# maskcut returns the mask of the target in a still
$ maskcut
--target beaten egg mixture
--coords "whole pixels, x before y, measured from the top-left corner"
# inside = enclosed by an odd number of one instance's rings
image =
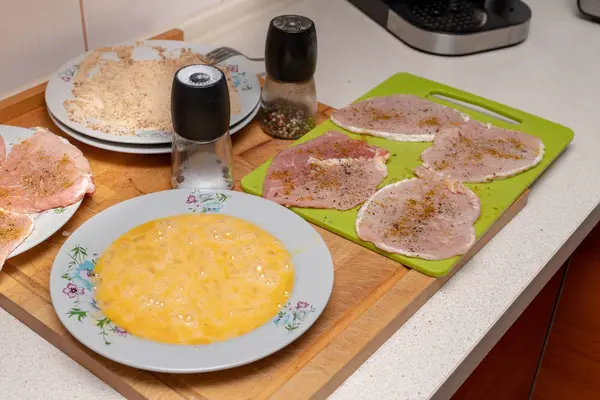
[[[200,344],[229,339],[249,332],[271,319],[286,302],[292,288],[294,276],[291,255],[277,239],[261,228],[244,220],[221,214],[202,214],[198,215],[179,215],[152,221],[134,228],[120,237],[105,250],[96,264],[96,299],[104,314],[120,327],[138,337],[165,343],[184,344]]]

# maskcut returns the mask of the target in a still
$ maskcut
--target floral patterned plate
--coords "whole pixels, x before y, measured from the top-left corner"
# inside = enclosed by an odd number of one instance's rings
[[[90,53],[86,53],[71,60],[61,67],[49,80],[45,93],[46,102],[49,112],[63,124],[79,133],[101,140],[119,143],[138,144],[158,144],[171,142],[171,133],[158,131],[139,131],[134,135],[118,135],[106,133],[89,128],[84,125],[70,120],[63,104],[65,100],[72,99],[73,77],[76,73],[80,62]],[[220,64],[228,69],[234,84],[237,89],[241,113],[231,114],[230,125],[232,126],[243,120],[254,110],[260,99],[261,88],[257,77],[251,67],[251,63],[243,57],[235,56]],[[160,46],[167,50],[166,55],[175,54],[170,52],[185,48],[204,55],[214,48],[207,46],[179,41],[159,40],[148,40],[137,46],[134,51],[133,58],[138,60],[159,58],[158,52],[151,47]],[[131,42],[124,45],[135,45]],[[112,58],[116,59],[116,54]]]
[[[91,218],[69,237],[56,256],[50,276],[50,292],[54,308],[60,320],[75,338],[97,353],[114,361],[140,369],[176,373],[204,372],[225,369],[249,363],[267,356],[288,345],[302,335],[317,319],[327,304],[332,290],[334,273],[331,255],[322,238],[310,224],[288,209],[270,201],[240,192],[178,189],[145,195],[117,204]],[[295,271],[294,285],[289,301],[272,320],[253,331],[230,340],[203,345],[176,345],[160,343],[134,337],[108,319],[95,302],[91,278],[97,258],[114,240],[135,226],[156,219],[184,213],[222,213],[245,219],[265,229],[280,240],[292,254]]]
[[[116,152],[138,154],[171,154],[171,144],[149,144],[145,145],[139,144],[128,144],[111,142],[86,136],[66,126],[59,121],[49,112],[49,117],[55,124],[61,130],[71,137],[81,142],[94,147]],[[254,119],[260,108],[260,104],[257,104],[254,110],[243,120],[230,128],[230,134],[234,134],[245,127]]]
[[[10,258],[18,255],[32,248],[45,240],[59,230],[75,213],[83,200],[80,201],[68,207],[51,209],[38,214],[32,215],[34,219],[34,229],[29,237],[7,257]],[[4,140],[6,147],[6,154],[8,154],[12,146],[20,142],[33,134],[34,130],[15,126],[0,125],[0,135]]]

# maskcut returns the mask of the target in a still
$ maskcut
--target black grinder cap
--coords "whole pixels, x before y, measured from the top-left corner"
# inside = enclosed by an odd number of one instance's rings
[[[317,41],[315,24],[311,19],[297,15],[282,15],[271,20],[267,35],[265,55],[266,73],[276,80],[287,82],[301,82],[309,79],[315,74],[317,59]]]
[[[207,65],[191,65],[180,68],[175,74],[173,82],[171,97],[171,111],[173,130],[180,136],[191,141],[210,142],[220,137],[229,130],[230,122],[230,100],[227,81],[222,71],[217,68]]]

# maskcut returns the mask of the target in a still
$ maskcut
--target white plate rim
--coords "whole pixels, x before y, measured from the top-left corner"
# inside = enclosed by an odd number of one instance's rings
[[[7,259],[17,256],[27,251],[41,243],[57,232],[71,219],[83,201],[83,199],[69,206],[52,209],[36,214],[30,214],[34,219],[34,228],[29,237],[9,254]],[[6,146],[6,154],[8,155],[12,145],[16,144],[28,137],[32,136],[34,132],[34,128],[25,128],[16,126],[0,125],[0,134],[3,138]]]
[[[68,135],[78,141],[94,147],[110,151],[132,154],[170,154],[172,150],[171,144],[166,145],[154,144],[147,145],[135,144],[126,144],[104,141],[100,139],[89,137],[82,133],[77,132],[61,123],[49,110],[47,110],[50,118],[56,126]],[[252,121],[259,111],[260,107],[260,101],[251,113],[243,120],[238,123],[230,129],[230,136],[246,127]]]
[[[59,68],[51,77],[45,91],[45,101],[50,112],[62,123],[77,132],[99,139],[118,143],[141,144],[161,144],[170,142],[170,134],[155,132],[146,133],[141,136],[129,136],[109,134],[91,129],[82,124],[70,120],[63,105],[63,100],[72,99],[72,86],[71,79],[81,61],[94,50],[91,50],[72,59]],[[254,109],[254,105],[260,100],[261,89],[257,76],[252,71],[251,62],[241,56],[235,56],[220,64],[231,66],[234,81],[239,89],[238,93],[242,110],[240,114],[232,115],[230,125],[232,126],[243,120]],[[135,45],[142,42],[144,47],[153,46],[161,46],[169,50],[175,50],[183,47],[192,49],[192,51],[204,54],[215,48],[201,44],[182,41],[160,40],[147,40],[139,42],[130,41],[118,45]]]
[[[230,128],[230,135],[232,135],[238,132],[252,122],[258,113],[260,109],[260,98],[255,107],[246,118],[231,127]]]
[[[173,373],[194,373],[221,370],[248,364],[272,354],[293,342],[310,328],[321,314],[328,302],[333,288],[334,270],[331,255],[323,239],[311,225],[296,214],[284,207],[259,197],[235,191],[174,189],[141,196],[122,202],[94,216],[78,228],[62,246],[53,263],[50,279],[50,293],[53,305],[60,320],[69,332],[84,345],[99,354],[116,362],[144,370]],[[122,330],[109,324],[111,345],[106,345],[102,342],[106,336],[98,334],[98,321],[104,317],[95,307],[92,296],[82,293],[77,309],[83,310],[82,302],[88,302],[87,308],[89,312],[79,322],[77,313],[72,313],[73,301],[67,293],[71,290],[68,285],[75,281],[74,287],[78,290],[78,285],[85,289],[86,281],[79,279],[81,272],[93,267],[91,260],[122,233],[144,222],[165,216],[196,212],[221,212],[243,218],[257,224],[282,240],[294,257],[295,273],[294,287],[284,314],[247,334],[222,342],[196,346],[170,345],[141,339],[125,334],[121,336]],[[68,268],[69,250],[75,255],[76,245],[86,249],[86,258],[78,258],[72,270]],[[97,228],[110,226],[113,231],[102,237]],[[131,215],[131,209],[139,211],[133,219],[122,218],[123,214]],[[293,312],[304,317],[301,321],[292,316]],[[200,200],[190,203],[190,196],[194,196]],[[95,247],[87,246],[87,241],[92,241]],[[270,215],[267,219],[261,219],[259,215]],[[287,329],[290,322],[299,323]],[[285,225],[292,229],[287,235]],[[71,282],[66,279],[70,276],[74,277]],[[226,197],[219,201],[219,194]]]
[[[78,141],[96,148],[116,152],[132,154],[167,154],[171,153],[171,144],[165,145],[146,145],[124,144],[106,141],[92,137],[87,136],[74,130],[63,124],[48,110],[49,117],[56,126],[62,131],[74,139]]]

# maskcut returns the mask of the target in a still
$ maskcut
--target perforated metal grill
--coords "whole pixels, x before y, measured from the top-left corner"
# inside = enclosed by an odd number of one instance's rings
[[[452,33],[467,33],[476,31],[485,24],[487,17],[485,11],[469,0],[411,0],[407,2],[407,17],[416,24],[427,29]]]

